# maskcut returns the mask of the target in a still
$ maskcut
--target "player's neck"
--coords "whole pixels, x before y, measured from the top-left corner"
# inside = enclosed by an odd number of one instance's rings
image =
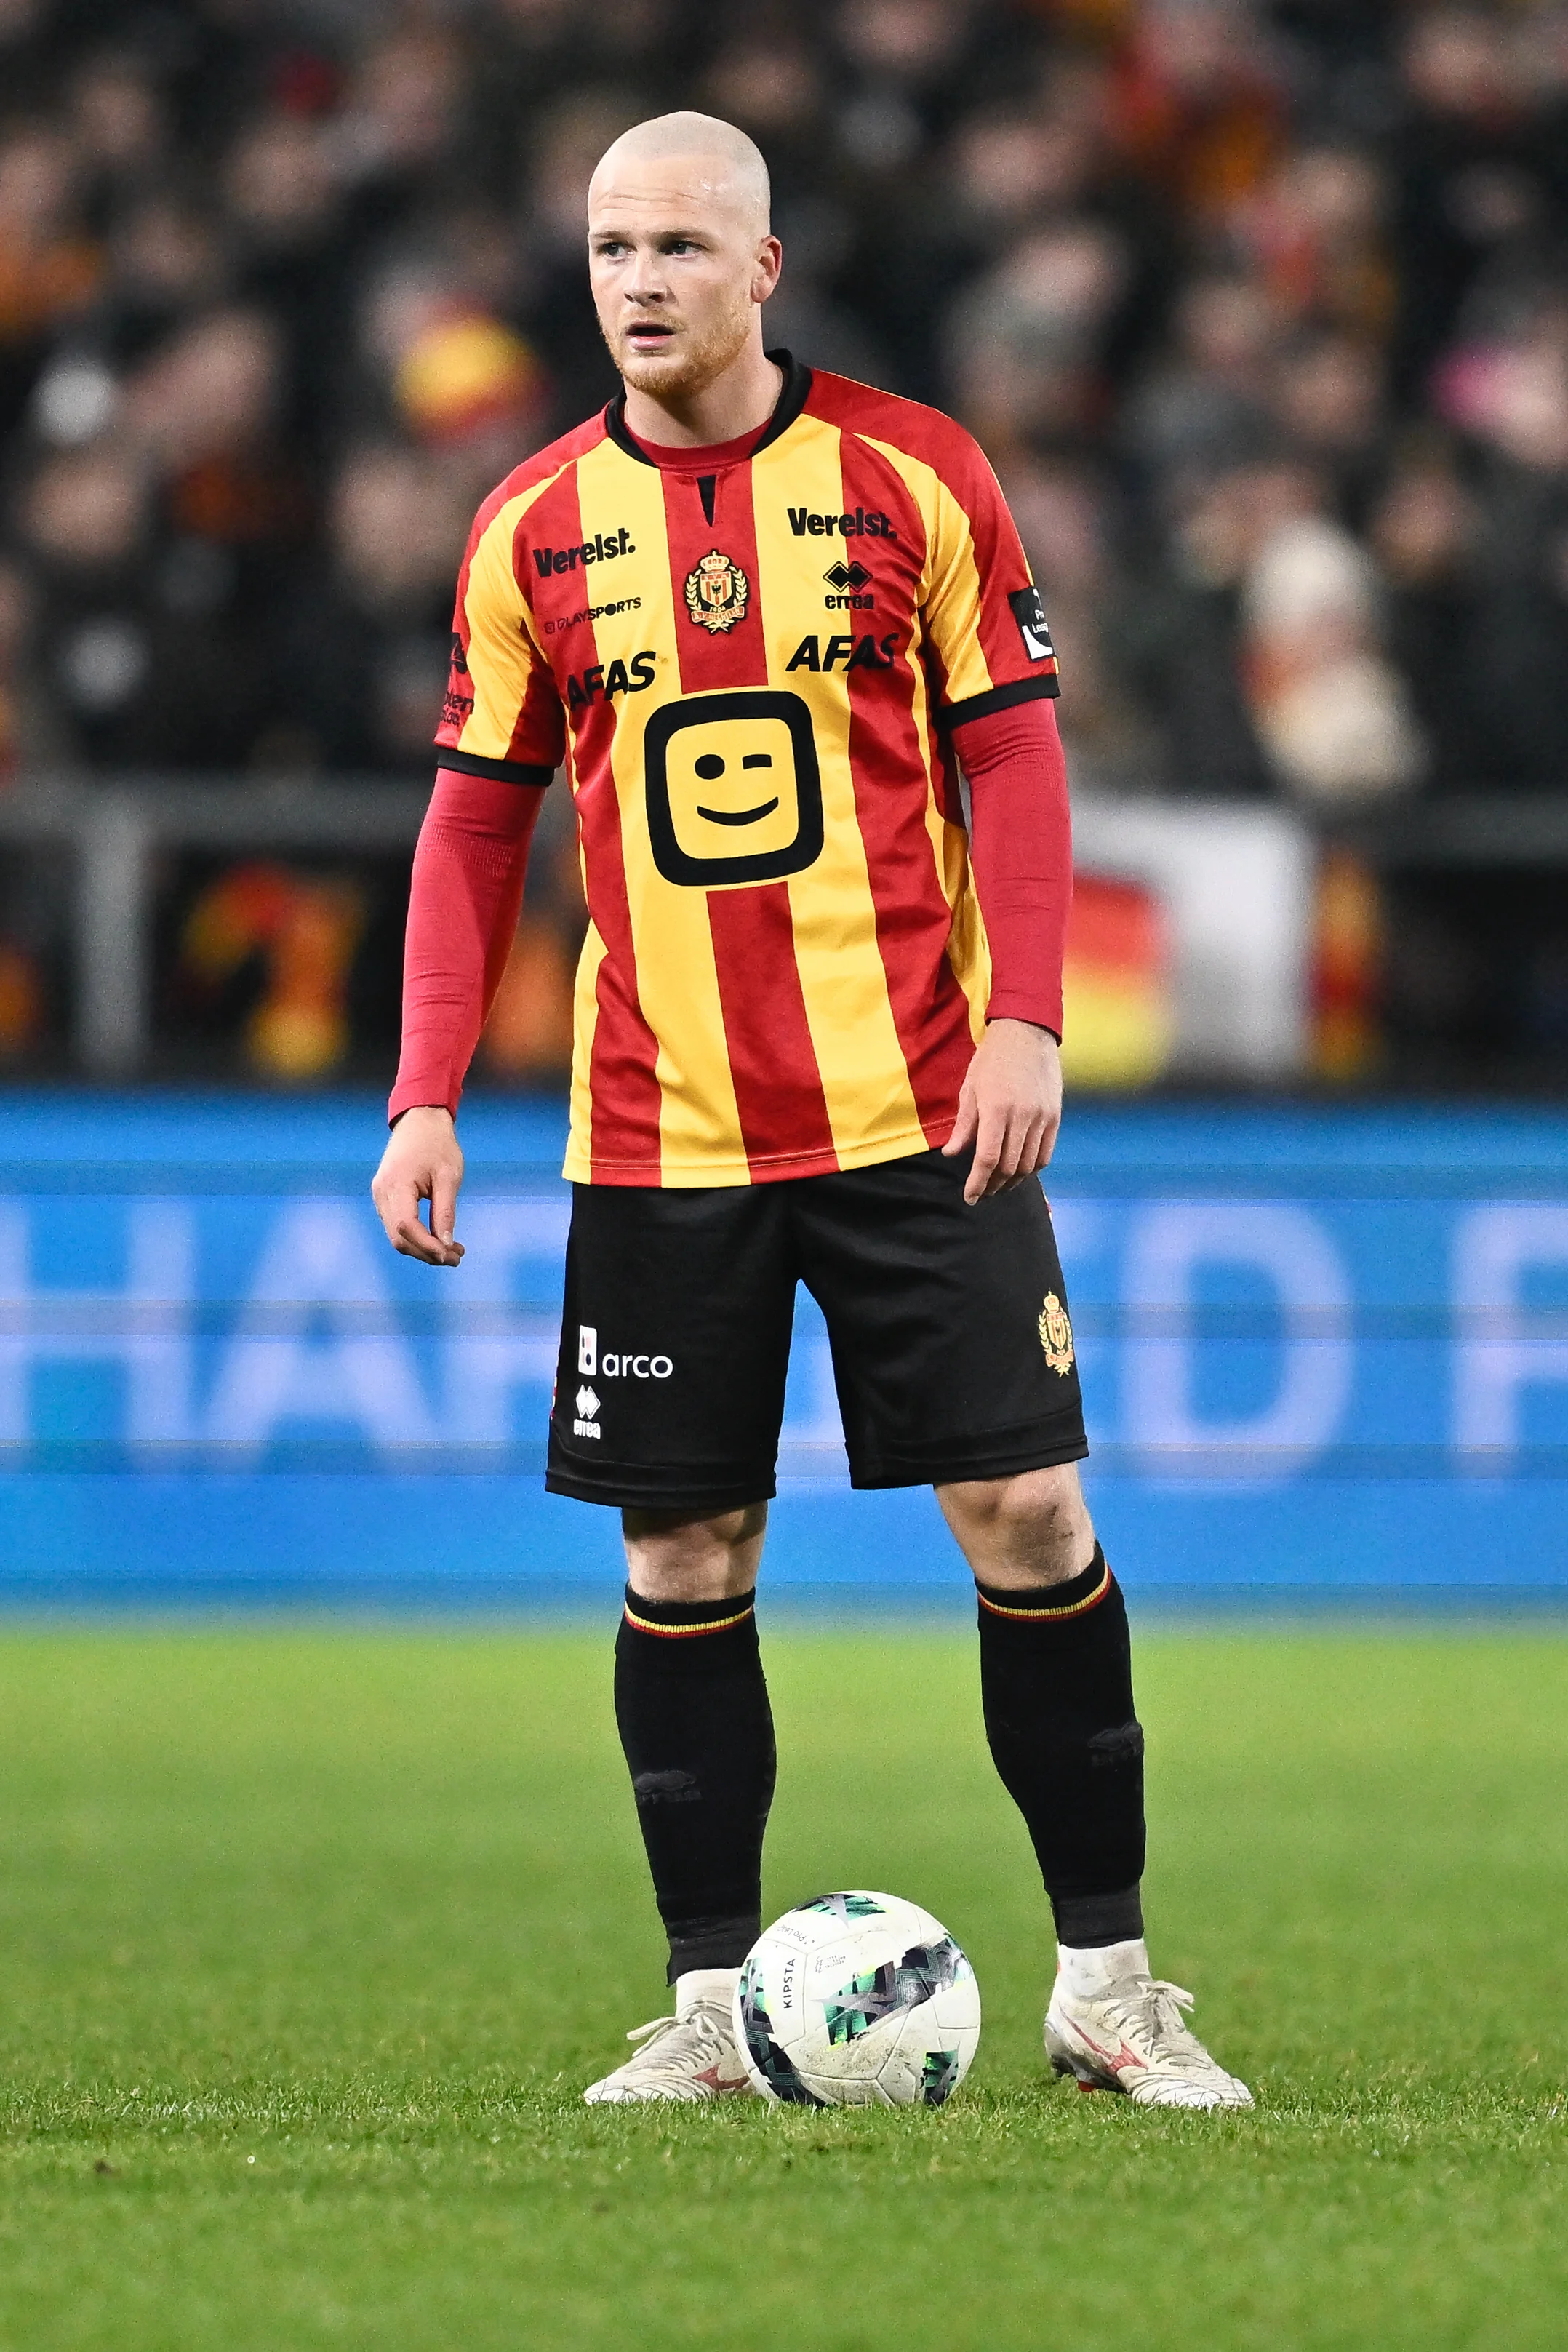
[[[772,415],[783,390],[783,371],[765,355],[759,341],[747,347],[722,374],[700,390],[666,400],[626,385],[625,419],[627,429],[637,439],[659,447],[714,447],[759,430]]]

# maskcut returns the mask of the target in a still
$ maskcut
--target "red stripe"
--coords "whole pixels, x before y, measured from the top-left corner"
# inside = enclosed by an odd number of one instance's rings
[[[951,466],[942,467],[944,478],[964,509],[970,525],[979,586],[977,634],[994,685],[1056,674],[1056,661],[1031,661],[1008,598],[1029,583],[1029,567],[1014,521],[996,479],[979,448],[966,436]]]
[[[833,1171],[838,1165],[795,958],[787,886],[783,882],[707,892],[708,911],[731,1070],[744,1146],[752,1176]],[[662,477],[682,690],[689,694],[768,683],[750,465],[736,465],[715,477],[714,520],[708,522],[697,479],[667,472]],[[727,554],[745,576],[749,596],[744,617],[727,632],[712,632],[689,619],[685,591],[686,579],[711,549]]]
[[[847,431],[841,443],[844,508],[882,509],[893,518],[899,539],[871,542],[879,635],[894,616],[910,615],[899,631],[900,660],[892,675],[864,667],[849,673],[850,718],[849,753],[858,825],[865,844],[878,940],[897,1034],[926,1140],[933,1146],[947,1140],[973,1050],[968,1004],[947,954],[952,917],[941,885],[926,822],[926,793],[912,675],[902,661],[915,591],[910,567],[918,573],[924,544],[920,513],[896,470],[878,453]],[[957,808],[956,777],[944,745],[937,788],[940,805]]]
[[[512,562],[524,594],[534,614],[542,645],[562,668],[579,669],[594,660],[592,626],[584,617],[567,632],[560,625],[584,610],[590,601],[581,572],[541,576],[530,552],[531,547],[568,545],[582,528],[575,465],[565,471],[536,498],[513,533]]]
[[[788,885],[782,881],[709,894],[709,914],[737,1110],[752,1172],[799,1175],[836,1171],[838,1165],[795,955]]]
[[[666,470],[661,475],[682,692],[690,694],[767,682],[766,650],[761,607],[750,466],[742,463],[714,476],[714,520],[709,523],[703,508],[698,478]],[[716,551],[728,556],[743,572],[748,589],[744,616],[726,631],[712,631],[689,618],[685,583],[705,555]]]
[[[625,876],[620,815],[611,757],[616,707],[598,700],[568,712],[590,915],[606,950],[595,978],[597,1012],[588,1074],[591,1101],[590,1152],[594,1177],[657,1184],[660,1174],[660,1089],[657,1075],[658,1043],[638,1003],[636,949]],[[531,535],[542,544],[574,544],[584,536],[574,467],[535,503],[545,509]],[[568,617],[586,603],[579,574],[539,583],[538,610],[543,618]],[[563,634],[556,658],[567,671],[580,671],[595,661],[592,625],[585,620]]]

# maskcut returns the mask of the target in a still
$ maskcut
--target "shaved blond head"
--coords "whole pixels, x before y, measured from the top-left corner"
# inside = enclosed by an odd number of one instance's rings
[[[602,158],[589,185],[587,209],[589,275],[601,330],[627,389],[627,423],[653,438],[683,437],[695,446],[723,441],[763,421],[777,397],[778,369],[764,357],[760,312],[778,280],[783,249],[770,230],[767,168],[754,142],[732,124],[696,112],[680,110],[637,124],[616,140]]]
[[[648,120],[627,130],[606,150],[594,173],[588,203],[640,193],[649,178],[649,169],[678,163],[690,167],[676,175],[656,168],[651,177],[665,190],[678,178],[692,199],[741,215],[752,235],[765,236],[770,227],[771,189],[766,163],[754,142],[733,124],[700,112],[680,110]]]

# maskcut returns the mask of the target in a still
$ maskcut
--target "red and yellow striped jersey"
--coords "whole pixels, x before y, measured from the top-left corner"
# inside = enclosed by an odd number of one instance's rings
[[[537,784],[566,759],[575,802],[589,923],[577,979],[571,1134],[564,1172],[574,1181],[697,1187],[816,1174],[913,1154],[946,1140],[988,997],[990,969],[949,730],[955,721],[1058,689],[1039,597],[995,479],[970,436],[935,411],[773,355],[786,370],[782,401],[764,433],[731,448],[654,463],[626,430],[618,404],[520,466],[480,508],[459,578],[449,695],[437,740],[445,767]]]

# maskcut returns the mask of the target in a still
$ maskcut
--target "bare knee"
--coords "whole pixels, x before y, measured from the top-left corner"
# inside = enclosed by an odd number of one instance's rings
[[[622,1516],[630,1583],[635,1591],[648,1599],[684,1601],[721,1600],[752,1590],[756,1580],[767,1517],[767,1504],[760,1503],[701,1518],[680,1513],[626,1509]]]
[[[1075,1465],[1068,1464],[992,1480],[957,1482],[936,1488],[939,1504],[977,1580],[1006,1589],[1061,1582],[1081,1572],[1093,1558],[1095,1537]]]

